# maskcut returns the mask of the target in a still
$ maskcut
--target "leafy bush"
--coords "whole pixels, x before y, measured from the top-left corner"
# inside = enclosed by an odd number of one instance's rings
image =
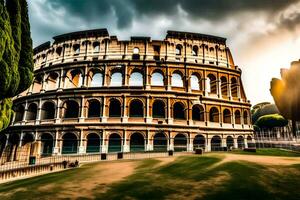
[[[287,125],[288,124],[288,120],[287,120],[282,116],[278,114],[268,114],[270,115],[266,115],[259,117],[260,118],[256,121],[255,125],[261,128],[267,128],[282,127]]]
[[[252,112],[252,121],[255,125],[255,123],[260,117],[271,114],[279,114],[279,112],[275,104],[270,104],[270,103],[268,104],[264,104],[258,107],[259,106],[254,106]]]

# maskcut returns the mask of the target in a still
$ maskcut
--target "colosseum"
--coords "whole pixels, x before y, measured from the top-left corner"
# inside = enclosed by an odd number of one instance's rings
[[[235,65],[225,38],[196,33],[173,31],[168,31],[165,40],[153,40],[149,37],[132,37],[128,40],[120,40],[115,36],[110,36],[107,29],[97,29],[64,34],[54,37],[52,42],[44,43],[34,49],[34,60],[35,80],[31,87],[14,99],[14,106],[15,114],[10,126],[0,138],[2,157],[7,160],[20,160],[22,155],[48,156],[53,155],[145,151],[192,151],[196,148],[202,148],[206,151],[213,151],[227,148],[243,148],[254,143],[253,130],[250,117],[250,103],[246,97],[241,78],[241,69]]]

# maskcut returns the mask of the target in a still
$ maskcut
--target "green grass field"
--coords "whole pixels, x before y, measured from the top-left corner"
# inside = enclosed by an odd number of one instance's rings
[[[203,199],[207,200],[220,199],[235,199],[242,200],[253,199],[258,200],[263,199],[267,200],[280,199],[290,200],[295,199],[300,200],[300,164],[288,165],[265,165],[242,161],[221,162],[226,154],[223,153],[219,154],[208,154],[204,156],[197,156],[195,155],[178,157],[174,160],[163,163],[163,160],[155,159],[150,159],[135,161],[128,161],[102,162],[84,165],[79,168],[18,181],[0,185],[0,199],[73,199],[75,194],[78,199],[113,199],[117,200],[124,199]],[[109,172],[110,168],[114,168],[119,165],[125,166],[115,171],[126,170],[132,163],[133,171],[129,176],[109,184],[102,183],[97,181],[110,176]],[[258,151],[258,155],[285,155],[290,157],[285,159],[291,159],[293,153],[286,155],[286,152],[280,150]],[[103,170],[104,166],[109,166]],[[111,176],[114,176],[113,171]]]

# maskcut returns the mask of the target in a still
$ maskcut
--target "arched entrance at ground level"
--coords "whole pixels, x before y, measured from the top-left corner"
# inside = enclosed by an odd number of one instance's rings
[[[153,142],[153,150],[156,151],[167,151],[167,139],[164,133],[158,133],[154,135]]]
[[[34,151],[34,147],[35,145],[33,144],[34,140],[34,136],[30,133],[27,133],[23,136],[22,141],[22,147],[21,151],[19,155],[19,157],[21,160],[25,160],[29,157],[27,156],[33,155]]]
[[[211,140],[211,151],[220,151],[222,150],[221,145],[221,137],[219,136],[213,136],[213,138]]]
[[[52,135],[51,135],[48,133],[44,133],[43,135],[42,133],[41,139],[41,143],[42,155],[45,156],[51,155],[53,152],[53,145],[54,141]]]
[[[245,144],[244,146],[244,140],[243,136],[240,136],[237,138],[238,148],[244,148]]]
[[[228,149],[235,147],[234,146],[234,140],[232,136],[228,136],[226,139],[226,144]]]
[[[17,158],[17,154],[18,146],[20,142],[20,138],[19,134],[12,134],[12,136],[11,134],[9,138],[10,148],[9,155],[7,157],[7,161],[13,161],[11,160],[15,161]]]
[[[78,141],[76,135],[72,133],[68,133],[64,134],[62,138],[63,140],[62,150],[62,154],[73,154],[77,153],[78,145]]]
[[[121,136],[118,134],[114,133],[109,136],[108,152],[120,152],[121,150]]]
[[[187,149],[187,137],[183,134],[177,134],[174,138],[174,151],[186,151]]]
[[[205,137],[202,135],[196,135],[193,141],[193,149],[195,150],[196,148],[200,148],[205,149]]]
[[[87,135],[87,142],[86,149],[86,153],[93,153],[100,152],[100,138],[98,134],[94,133],[91,133]]]
[[[248,136],[247,139],[248,148],[254,148],[255,147],[255,143],[253,142],[252,141],[252,137],[250,136]]]
[[[145,143],[143,135],[140,133],[135,133],[131,135],[130,140],[130,151],[132,152],[143,151],[145,150],[145,146],[144,143]]]
[[[1,135],[0,138],[0,159],[2,156],[2,154],[5,148],[6,142],[7,140],[6,135]]]

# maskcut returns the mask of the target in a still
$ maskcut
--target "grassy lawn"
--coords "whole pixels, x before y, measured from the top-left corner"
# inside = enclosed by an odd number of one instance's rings
[[[208,155],[204,156],[187,156],[179,157],[174,161],[162,164],[160,160],[153,159],[149,159],[137,161],[130,161],[135,164],[133,173],[125,178],[107,185],[90,181],[100,179],[107,171],[95,171],[95,167],[101,169],[101,163],[88,164],[76,169],[8,183],[0,186],[0,199],[62,199],[61,193],[65,193],[64,199],[72,199],[72,193],[68,193],[68,189],[73,188],[82,195],[77,199],[88,199],[92,198],[101,199],[113,199],[117,200],[124,199],[141,199],[145,200],[150,199],[203,199],[207,200],[222,199],[232,199],[245,200],[252,199],[259,200],[263,199],[267,200],[280,199],[300,199],[300,165],[289,165],[285,166],[275,165],[259,165],[254,163],[239,161],[233,161],[221,163],[224,154],[216,155]],[[86,192],[86,187],[91,187],[90,191]],[[124,164],[128,161],[117,161]],[[90,183],[85,185],[86,181]],[[71,184],[71,188],[67,186]]]
[[[233,153],[249,155],[258,155],[275,156],[293,157],[300,157],[300,152],[298,152],[287,150],[275,148],[266,148],[262,149],[256,149],[256,152],[246,152],[242,150],[235,150],[231,152]]]

